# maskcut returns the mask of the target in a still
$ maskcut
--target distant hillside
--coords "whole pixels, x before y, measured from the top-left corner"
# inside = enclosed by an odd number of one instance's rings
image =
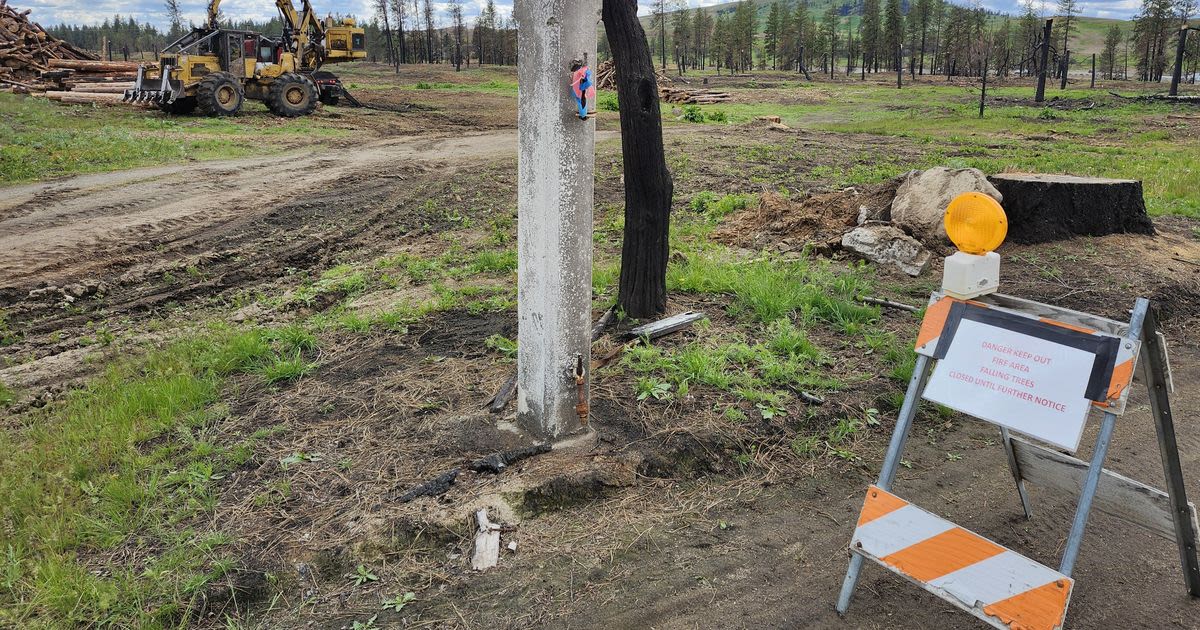
[[[1093,53],[1100,55],[1106,33],[1112,24],[1117,23],[1127,35],[1132,32],[1133,24],[1131,20],[1117,20],[1105,18],[1074,16],[1071,22],[1071,44],[1073,65],[1081,65],[1090,64],[1090,57]],[[810,12],[818,18],[827,10],[831,3],[844,7],[843,12],[855,27],[858,21],[861,0],[850,2],[842,0],[809,0]],[[760,32],[767,19],[770,7],[776,0],[751,0],[756,6]],[[737,1],[714,5],[703,9],[713,15],[735,11]],[[1061,41],[1061,30],[1064,19],[1055,17],[1056,40]],[[643,15],[642,20],[648,34],[652,34],[650,27],[653,15]],[[910,0],[902,0],[902,5],[907,9]],[[791,0],[788,4],[793,7],[797,4],[798,0]],[[1003,14],[992,18],[996,20],[1003,20]],[[967,3],[953,3],[962,6]],[[668,30],[670,25],[668,17]]]

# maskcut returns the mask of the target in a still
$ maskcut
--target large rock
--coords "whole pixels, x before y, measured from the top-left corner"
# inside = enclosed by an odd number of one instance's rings
[[[1063,239],[1078,235],[1098,236],[1116,233],[1154,234],[1154,227],[1145,206],[1141,181],[1079,177],[1066,175],[1005,173],[988,178],[1004,195],[1004,208],[1008,217],[1008,240],[1018,243],[1031,244]]]
[[[923,273],[929,266],[931,255],[919,242],[896,227],[885,224],[870,224],[858,227],[844,234],[841,241],[843,248],[852,251],[873,262],[884,265],[894,265],[913,277]]]
[[[890,218],[892,222],[914,236],[926,246],[940,250],[949,243],[944,226],[944,214],[949,203],[956,197],[965,192],[978,192],[986,194],[1002,203],[1003,197],[1000,191],[992,185],[981,171],[969,168],[955,169],[943,167],[937,167],[922,171],[913,171],[909,173],[899,187],[891,206]]]

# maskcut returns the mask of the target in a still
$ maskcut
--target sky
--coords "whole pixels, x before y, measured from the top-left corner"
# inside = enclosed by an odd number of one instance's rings
[[[140,22],[148,22],[161,26],[166,26],[162,0],[9,0],[14,6],[33,9],[32,18],[45,26],[62,23],[83,24],[97,24],[115,14],[126,16],[133,15]],[[1140,6],[1140,0],[1078,0],[1082,15],[1123,19],[1132,16]],[[276,15],[274,0],[223,0],[222,11],[228,18],[266,20]],[[374,13],[372,0],[311,0],[319,13],[353,14],[362,17],[369,17]],[[208,0],[179,0],[186,18],[198,23],[203,21]],[[1014,14],[1020,11],[1019,0],[982,0],[982,5],[989,9]],[[467,16],[476,16],[487,0],[462,0]],[[690,0],[690,6],[712,6],[729,0]],[[434,2],[439,19],[445,21],[447,1]],[[497,0],[497,5],[505,15],[511,11],[512,0]],[[1039,8],[1045,6],[1044,12],[1052,13],[1055,1],[1034,0]],[[643,12],[649,12],[650,0],[640,0]]]

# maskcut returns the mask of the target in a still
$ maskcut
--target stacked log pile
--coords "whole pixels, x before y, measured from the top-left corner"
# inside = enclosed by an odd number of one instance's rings
[[[596,67],[594,73],[594,82],[597,89],[608,90],[617,90],[616,77],[616,70],[615,65],[611,59],[603,62]],[[655,72],[659,85],[670,83],[674,81],[671,77],[665,74],[660,70],[656,69]]]
[[[680,104],[715,104],[728,102],[732,96],[728,93],[704,89],[692,89],[663,86],[659,89],[661,98],[664,102]]]
[[[7,5],[7,0],[0,0],[0,80],[10,85],[20,84],[33,85],[42,72],[49,72],[52,68],[51,62],[57,60],[96,60],[94,56],[50,35],[38,24],[29,20],[30,10],[19,11]]]
[[[123,91],[132,87],[139,64],[135,62],[115,62],[101,61],[94,55],[50,35],[38,24],[29,20],[30,10],[19,11],[7,4],[7,0],[0,0],[0,87],[21,93],[44,92],[49,99],[73,103],[120,102]]]

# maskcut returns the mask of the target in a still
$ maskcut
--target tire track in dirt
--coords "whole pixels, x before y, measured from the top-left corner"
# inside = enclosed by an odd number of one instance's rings
[[[367,174],[380,175],[409,163],[487,157],[515,151],[516,132],[504,131],[476,135],[390,139],[359,146],[196,164],[185,164],[79,177],[7,189],[0,207],[0,293],[15,296],[36,286],[102,271],[124,257],[143,259],[165,245],[190,239],[248,217],[263,215],[285,204],[301,201],[340,182],[350,194]]]

